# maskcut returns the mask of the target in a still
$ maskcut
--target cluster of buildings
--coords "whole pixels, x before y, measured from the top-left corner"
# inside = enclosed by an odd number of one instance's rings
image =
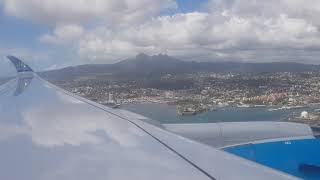
[[[81,82],[70,84],[64,84],[64,87],[72,92],[101,103],[105,103],[110,101],[110,93],[114,102],[121,104],[126,103],[159,103],[178,104],[178,113],[189,112],[196,113],[215,109],[215,107],[233,106],[242,107],[254,107],[261,106],[278,107],[284,106],[288,107],[293,106],[307,106],[310,104],[315,104],[320,103],[320,72],[292,73],[284,73],[253,74],[221,73],[201,73],[187,74],[183,76],[179,75],[164,75],[158,79],[161,83],[166,84],[166,82],[178,82],[174,90],[165,86],[161,87],[145,86],[140,86],[139,80],[127,82],[122,79],[119,81],[113,79],[112,83],[101,83],[101,80],[96,83],[91,78],[90,82]],[[186,88],[185,84],[179,85],[181,79],[193,84]],[[148,80],[153,82],[153,79]]]
[[[250,97],[244,97],[242,100],[243,103],[246,104],[256,104],[271,105],[276,105],[284,101],[284,99],[288,97],[288,93],[270,93],[272,94],[267,94],[258,96]]]

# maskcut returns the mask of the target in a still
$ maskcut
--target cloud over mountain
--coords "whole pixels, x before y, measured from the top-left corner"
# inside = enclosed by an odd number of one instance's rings
[[[169,9],[179,8],[174,0],[164,0],[160,1],[148,0],[96,0],[92,1],[82,0],[32,0],[27,2],[22,0],[4,0],[4,9],[7,15],[19,17],[42,23],[54,25],[54,31],[40,37],[41,42],[51,45],[59,46],[72,43],[75,59],[79,59],[81,63],[98,62],[110,62],[132,56],[140,52],[151,54],[166,53],[187,60],[212,61],[240,61],[255,62],[278,61],[292,61],[306,63],[320,63],[320,33],[319,29],[320,25],[320,2],[311,0],[271,0],[267,1],[247,0],[209,0],[205,6],[205,11],[180,13],[163,13]]]

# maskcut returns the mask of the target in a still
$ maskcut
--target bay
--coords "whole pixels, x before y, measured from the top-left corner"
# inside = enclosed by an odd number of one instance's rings
[[[235,107],[221,108],[215,111],[210,111],[195,115],[185,116],[180,116],[176,114],[176,109],[175,105],[159,104],[124,104],[121,108],[143,115],[152,119],[160,121],[162,123],[204,123],[227,122],[232,122],[255,121],[280,121],[291,115],[295,112],[295,113],[299,113],[303,111],[303,109],[290,110],[268,111],[268,108],[239,108]]]

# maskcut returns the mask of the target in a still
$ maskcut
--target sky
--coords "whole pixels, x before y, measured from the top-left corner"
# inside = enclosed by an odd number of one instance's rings
[[[9,54],[22,58],[37,70],[48,70],[73,65],[95,63],[113,63],[141,53],[152,55],[164,53],[186,61],[229,61],[252,62],[292,62],[320,64],[320,5],[320,1],[310,0],[270,0],[266,1],[256,0],[0,0],[0,60]]]

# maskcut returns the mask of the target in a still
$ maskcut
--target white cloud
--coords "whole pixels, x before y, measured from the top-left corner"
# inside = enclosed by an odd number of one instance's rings
[[[62,44],[75,41],[76,40],[81,37],[81,36],[84,32],[84,28],[78,25],[59,25],[61,26],[57,26],[54,31],[53,34],[47,34],[40,37],[40,41],[45,43],[54,44]]]
[[[100,19],[105,20],[109,23],[114,22],[118,24],[123,23],[127,23],[138,22],[145,18],[156,14],[165,9],[171,8],[175,8],[176,4],[174,0],[163,0],[159,1],[151,0],[27,0],[4,0],[4,10],[6,14],[31,20],[49,24],[66,23],[85,22]]]
[[[113,31],[105,27],[100,27],[89,33],[80,41],[79,52],[80,56],[87,59],[103,60],[107,59],[122,58],[134,55],[140,52],[144,52],[150,54],[155,54],[163,52],[179,51],[180,50],[185,52],[187,48],[192,49],[192,42],[197,39],[201,32],[206,28],[204,23],[207,19],[208,14],[200,13],[191,13],[189,14],[179,14],[172,16],[162,16],[151,20],[143,24],[124,29],[118,29]]]
[[[4,7],[7,14],[43,22],[47,21],[56,25],[54,32],[40,37],[41,42],[63,45],[72,42],[72,51],[76,52],[82,62],[89,63],[94,62],[105,63],[112,62],[135,55],[140,52],[151,54],[164,53],[188,60],[219,61],[298,61],[308,63],[319,63],[320,37],[320,1],[308,0],[270,0],[266,1],[250,0],[210,0],[207,6],[208,12],[179,13],[171,15],[158,15],[162,10],[177,7],[174,0],[157,1],[153,0],[96,0],[92,1],[80,0],[31,0],[27,3],[22,0],[4,0]],[[86,25],[82,22],[91,22],[90,28]]]
[[[299,56],[296,55],[299,50],[320,49],[320,34],[317,27],[306,19],[292,18],[285,14],[280,14],[274,17],[261,18],[257,16],[253,16],[249,18],[238,15],[229,14],[225,10],[218,13],[201,13],[197,12],[184,14],[178,14],[171,16],[162,16],[148,21],[143,24],[124,29],[111,30],[105,27],[100,27],[86,35],[79,43],[79,53],[82,58],[94,60],[103,60],[114,59],[117,57],[125,57],[135,55],[136,53],[143,52],[151,54],[162,53],[168,53],[171,55],[188,58],[192,57],[199,60],[226,60],[259,61],[262,55],[268,55],[271,61],[289,61],[288,55],[290,55],[290,51],[294,51],[295,57],[305,58],[306,61],[313,62],[317,60],[316,57],[310,57],[307,51]],[[289,54],[284,54],[285,50]]]
[[[289,18],[302,19],[308,20],[312,24],[320,25],[319,14],[320,16],[320,1],[308,0],[270,0],[266,1],[252,0],[210,0],[208,7],[213,13],[218,12],[225,11],[232,15],[236,15],[248,18],[254,17],[265,18],[276,18],[282,14],[286,14]]]

